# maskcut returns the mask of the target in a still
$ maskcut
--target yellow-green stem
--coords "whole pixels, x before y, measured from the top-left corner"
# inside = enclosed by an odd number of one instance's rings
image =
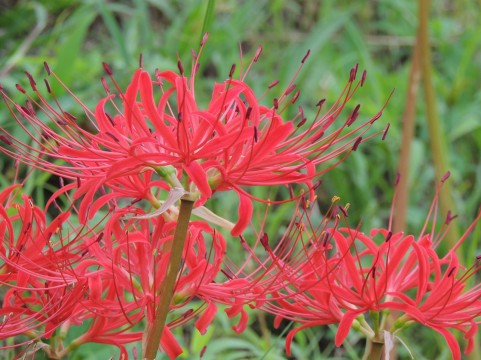
[[[162,284],[160,295],[160,299],[156,309],[152,325],[147,324],[146,330],[146,344],[143,359],[150,360],[154,360],[157,353],[169,310],[182,257],[183,250],[186,239],[189,223],[194,201],[188,194],[182,198],[180,206],[178,219],[169,260],[166,276]]]
[[[437,109],[435,92],[431,76],[431,54],[429,38],[428,27],[430,4],[429,0],[419,0],[419,32],[420,46],[421,64],[423,83],[426,112],[431,148],[435,169],[436,178],[438,182],[449,169],[446,146],[447,144]],[[449,210],[456,213],[456,208],[452,196],[452,189],[451,182],[447,181],[444,185],[444,189],[440,195],[440,204],[442,213],[446,214]],[[447,247],[452,248],[459,238],[457,228],[452,224],[446,237]],[[457,252],[462,262],[462,255],[461,251]]]

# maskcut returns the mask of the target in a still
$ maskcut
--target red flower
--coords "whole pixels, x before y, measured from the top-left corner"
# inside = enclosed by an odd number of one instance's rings
[[[150,189],[161,186],[151,178],[155,173],[169,186],[187,185],[186,190],[199,193],[201,205],[216,191],[233,189],[240,196],[239,221],[231,233],[239,235],[250,220],[252,206],[244,186],[286,185],[304,183],[312,188],[311,179],[335,166],[319,168],[326,161],[355,150],[359,143],[366,140],[363,135],[380,116],[381,112],[356,127],[354,123],[359,114],[360,104],[343,120],[339,119],[347,102],[351,99],[356,89],[364,83],[365,75],[356,83],[357,66],[351,72],[350,78],[341,96],[323,116],[321,110],[324,100],[319,101],[316,118],[307,121],[301,107],[293,119],[285,119],[286,109],[296,101],[300,94],[292,80],[280,97],[274,99],[271,106],[261,105],[261,100],[246,82],[244,73],[239,80],[233,78],[234,66],[226,81],[214,85],[211,99],[205,107],[199,106],[194,93],[194,80],[198,66],[196,55],[191,77],[186,77],[179,62],[180,75],[170,71],[156,72],[153,79],[143,68],[136,71],[126,91],[122,92],[114,81],[118,95],[112,94],[104,81],[107,97],[99,101],[94,111],[90,111],[72,94],[84,111],[89,123],[90,132],[74,117],[60,108],[51,106],[42,96],[31,76],[27,74],[32,88],[40,100],[29,97],[26,107],[16,104],[0,89],[6,103],[15,119],[35,141],[35,146],[26,145],[2,128],[3,152],[28,164],[69,179],[78,180],[79,194],[91,193],[103,185],[115,189],[109,197],[124,196],[146,199],[156,206],[156,200]],[[32,130],[23,125],[24,118],[32,126]],[[113,80],[111,69],[105,65],[108,74]],[[256,62],[260,54],[260,48],[252,61]],[[44,113],[44,117],[37,117],[36,111]],[[26,94],[25,90],[18,84],[17,89]],[[48,67],[47,71],[60,81]],[[117,95],[120,103],[113,101]],[[51,123],[44,123],[45,116]],[[68,164],[53,161],[62,160]],[[91,206],[90,199],[85,202]]]
[[[459,346],[450,330],[454,329],[462,332],[469,342],[466,352],[471,350],[481,313],[481,286],[476,285],[469,287],[467,282],[481,267],[478,257],[473,266],[461,275],[457,275],[459,269],[465,269],[459,262],[455,251],[467,237],[481,217],[481,212],[456,245],[443,258],[437,254],[436,248],[446,232],[442,230],[439,236],[423,231],[419,238],[401,233],[393,233],[387,229],[374,229],[367,235],[357,229],[337,227],[340,220],[348,212],[341,207],[338,216],[329,215],[318,225],[314,225],[307,212],[292,222],[287,234],[272,250],[265,238],[262,243],[270,255],[270,259],[263,261],[257,278],[250,281],[257,286],[262,285],[265,289],[257,299],[262,304],[261,308],[278,316],[276,326],[284,318],[301,323],[301,326],[291,331],[287,338],[286,349],[290,354],[290,345],[294,335],[305,327],[339,323],[335,341],[337,346],[341,345],[353,327],[371,338],[383,336],[379,321],[388,309],[400,315],[390,331],[396,332],[413,322],[432,328],[444,336],[456,360],[461,358]],[[246,301],[251,303],[256,295],[252,291],[245,294]],[[334,227],[327,227],[330,219],[336,220]],[[370,325],[365,318],[366,313],[371,321]],[[436,207],[437,195],[432,207]],[[447,223],[452,219],[448,216]]]
[[[133,326],[144,320],[149,324],[153,322],[156,305],[162,295],[158,286],[163,283],[167,270],[170,249],[176,225],[176,221],[165,221],[163,217],[145,219],[125,218],[126,214],[143,213],[140,209],[131,207],[127,210],[120,210],[113,213],[105,225],[102,237],[85,239],[86,258],[77,264],[75,269],[79,277],[88,279],[89,287],[89,297],[80,304],[84,310],[76,319],[77,323],[94,317],[93,327],[86,334],[73,342],[78,345],[87,342],[95,342],[110,343],[122,349],[125,342],[141,341],[143,333],[130,331]],[[204,285],[212,283],[218,274],[225,254],[225,241],[221,235],[203,222],[193,220],[190,224],[183,256],[183,264],[179,272],[171,309],[171,318],[167,328],[173,329],[200,315],[195,325],[203,333],[211,323],[216,312],[216,306],[203,290]],[[174,336],[168,330],[164,331],[161,341],[162,347],[171,359],[175,358],[183,351]]]
[[[41,337],[50,338],[55,330],[76,313],[76,304],[86,297],[88,289],[86,280],[78,277],[74,270],[74,265],[83,255],[80,247],[76,245],[76,241],[89,231],[84,227],[80,228],[69,222],[70,212],[63,212],[50,222],[46,221],[46,212],[36,207],[28,196],[22,195],[22,202],[17,203],[15,198],[17,186],[11,186],[0,193],[0,237],[2,241],[0,248],[0,283],[5,290],[1,307],[0,340],[23,334],[29,337],[29,342]]]

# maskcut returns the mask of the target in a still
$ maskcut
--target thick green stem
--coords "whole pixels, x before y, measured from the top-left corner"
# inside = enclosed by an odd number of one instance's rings
[[[432,153],[437,181],[439,181],[449,169],[447,154],[447,144],[441,122],[439,118],[434,87],[432,82],[431,71],[431,52],[429,38],[428,27],[430,4],[429,0],[419,0],[419,32],[420,46],[421,64],[427,121]],[[451,182],[447,181],[444,185],[444,189],[440,195],[440,204],[442,212],[446,214],[449,210],[456,213],[456,208],[452,196],[452,189]],[[452,224],[446,237],[447,245],[450,248],[454,246],[459,238],[457,228]],[[462,258],[461,250],[456,253]]]
[[[150,360],[154,360],[157,353],[169,310],[174,291],[176,281],[182,258],[183,251],[194,201],[189,195],[182,197],[176,227],[170,256],[166,276],[161,287],[160,300],[156,308],[154,319],[152,325],[148,324],[146,328],[146,344],[143,359]]]

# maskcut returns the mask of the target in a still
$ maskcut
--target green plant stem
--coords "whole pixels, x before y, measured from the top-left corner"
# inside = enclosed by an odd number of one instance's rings
[[[160,295],[160,300],[156,308],[152,327],[148,324],[146,328],[146,344],[143,359],[150,360],[154,360],[157,353],[169,310],[181,261],[191,215],[194,202],[190,195],[186,195],[181,200],[178,219],[173,241],[166,276],[162,284]]]
[[[399,183],[397,185],[397,196],[395,202],[395,215],[393,221],[393,232],[397,232],[406,231],[406,219],[409,197],[409,175],[411,146],[414,135],[416,105],[420,76],[420,35],[418,30],[415,46],[413,52],[406,103],[402,120],[402,144],[399,157],[398,172],[400,175]]]
[[[449,169],[447,154],[447,144],[440,120],[436,103],[436,97],[431,75],[431,54],[429,38],[428,27],[430,4],[429,0],[419,0],[419,32],[420,46],[421,64],[426,112],[431,148],[437,181],[439,181]],[[444,185],[444,189],[440,195],[440,205],[442,213],[445,214],[450,210],[456,214],[456,208],[452,196],[452,189],[451,182],[447,181]],[[453,247],[459,237],[458,229],[452,223],[446,237],[446,241],[449,248]],[[461,251],[456,251],[461,261],[462,261]]]

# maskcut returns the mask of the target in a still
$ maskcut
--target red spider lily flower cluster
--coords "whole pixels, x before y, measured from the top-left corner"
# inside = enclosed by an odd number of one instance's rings
[[[434,228],[429,232],[425,229],[429,221],[436,222],[437,204],[437,194],[424,228],[418,237],[402,233],[392,233],[391,229],[372,229],[367,235],[357,228],[341,227],[340,222],[347,217],[347,209],[336,205],[334,214],[329,214],[317,225],[313,224],[308,210],[300,211],[282,240],[272,250],[264,233],[261,242],[271,256],[261,264],[255,287],[245,295],[248,302],[257,301],[267,311],[276,315],[276,327],[286,318],[301,325],[290,331],[286,339],[286,350],[290,354],[291,343],[297,332],[309,327],[332,324],[339,324],[335,340],[337,347],[343,343],[351,329],[359,330],[369,339],[384,342],[383,326],[387,315],[395,316],[395,320],[389,331],[392,335],[413,323],[429,327],[444,336],[455,360],[461,359],[460,346],[450,329],[460,331],[468,341],[465,353],[471,352],[481,315],[481,287],[477,284],[469,286],[475,274],[481,269],[480,256],[476,257],[472,266],[466,269],[459,261],[456,251],[467,237],[481,217],[481,212],[457,243],[446,255],[440,256],[436,250],[446,233],[452,218],[449,213],[442,228],[436,236]]]
[[[213,86],[212,97],[204,107],[197,104],[194,86],[204,39],[199,54],[195,54],[190,77],[185,75],[182,64],[178,64],[179,72],[157,70],[153,76],[140,67],[124,92],[118,86],[108,65],[103,65],[115,92],[101,79],[107,94],[92,111],[88,108],[66,88],[84,112],[79,118],[63,110],[46,79],[46,87],[55,105],[44,98],[32,76],[27,74],[33,95],[18,84],[17,89],[27,97],[25,105],[16,104],[0,86],[0,92],[12,116],[30,138],[30,142],[21,141],[4,128],[0,128],[0,151],[23,163],[60,177],[61,185],[42,210],[25,195],[19,203],[16,185],[0,193],[0,231],[2,236],[0,282],[6,291],[0,312],[0,340],[20,335],[27,336],[28,340],[11,346],[38,345],[52,357],[61,357],[80,345],[91,342],[110,344],[120,348],[122,358],[129,357],[125,344],[144,341],[157,325],[159,309],[166,299],[169,318],[161,330],[160,346],[172,360],[183,351],[171,330],[193,319],[199,332],[204,333],[216,315],[219,304],[227,305],[225,312],[231,318],[240,315],[235,330],[241,333],[247,326],[246,298],[250,306],[271,309],[289,304],[300,296],[299,289],[291,294],[285,293],[285,282],[299,267],[282,274],[274,270],[282,268],[277,251],[271,251],[265,238],[258,239],[272,259],[264,264],[277,279],[261,280],[259,271],[245,277],[246,262],[237,269],[229,268],[227,241],[211,224],[220,224],[240,239],[250,260],[256,259],[253,248],[247,245],[241,234],[251,221],[254,200],[273,202],[252,196],[248,188],[255,186],[289,186],[292,196],[277,202],[291,201],[296,198],[290,186],[302,183],[314,197],[314,178],[334,167],[372,135],[365,135],[382,111],[357,126],[360,104],[344,117],[345,108],[356,90],[365,83],[365,71],[357,81],[357,65],[352,71],[343,93],[326,112],[322,112],[323,100],[319,101],[314,119],[307,121],[301,106],[293,118],[286,120],[287,109],[301,96],[292,79],[284,91],[268,105],[262,104],[265,95],[257,96],[246,81],[246,75],[261,53],[260,48],[245,71],[236,79],[234,65],[226,81]],[[203,206],[215,191],[234,191],[239,197],[238,219],[235,225],[211,212]],[[188,221],[184,245],[174,241],[183,218],[177,201],[186,194],[196,202],[196,213],[202,220]],[[87,331],[64,347],[63,341],[69,329],[88,323]],[[172,272],[175,276],[173,293],[163,288]],[[180,264],[172,265],[175,249],[181,249]],[[46,64],[48,75],[63,83]],[[69,206],[66,210],[58,205],[60,199]],[[52,345],[45,344],[42,339],[53,339]],[[342,311],[337,309],[334,315],[341,319]],[[146,327],[144,332],[137,330],[140,323]]]
[[[2,151],[29,165],[75,181],[78,187],[76,197],[84,196],[86,202],[79,211],[82,218],[112,198],[145,199],[158,208],[159,199],[154,196],[155,190],[184,185],[185,189],[199,195],[198,205],[202,205],[215,191],[234,190],[239,196],[239,219],[232,231],[232,235],[239,235],[249,222],[252,211],[251,196],[243,187],[299,184],[304,183],[312,190],[312,179],[336,165],[317,167],[327,161],[355,150],[361,142],[369,139],[364,134],[381,115],[382,111],[357,126],[360,104],[342,119],[338,118],[358,87],[364,85],[365,71],[360,80],[356,80],[357,66],[352,69],[348,83],[338,100],[323,115],[322,108],[324,100],[318,102],[317,116],[308,122],[301,106],[292,119],[286,120],[283,115],[298,99],[300,92],[292,80],[280,97],[274,98],[271,106],[263,105],[245,79],[248,70],[262,52],[260,47],[247,70],[238,79],[234,79],[235,65],[231,69],[228,79],[214,86],[211,99],[203,109],[197,104],[194,89],[195,78],[199,65],[199,56],[195,54],[190,78],[186,76],[179,60],[179,74],[172,71],[156,71],[153,77],[141,68],[136,71],[126,91],[122,91],[114,80],[110,67],[104,63],[105,71],[115,86],[117,93],[111,91],[106,80],[102,80],[107,94],[92,112],[72,94],[84,111],[88,124],[83,126],[77,118],[63,110],[59,104],[52,106],[42,95],[31,75],[27,74],[35,96],[30,96],[21,85],[16,88],[28,97],[25,107],[14,103],[1,88],[0,91],[13,117],[34,140],[33,146],[22,142],[1,128]],[[102,186],[109,194],[92,203],[92,199]],[[46,64],[48,75],[61,82]],[[54,97],[46,79],[47,91]],[[308,57],[309,53],[302,59],[301,68]]]
[[[46,212],[34,205],[29,197],[23,196],[23,203],[15,202],[16,185],[0,193],[0,229],[2,236],[0,279],[2,285],[6,290],[1,311],[0,339],[26,334],[30,339],[25,343],[30,345],[41,338],[51,338],[57,329],[64,335],[70,327],[91,321],[88,331],[71,342],[67,349],[61,348],[48,350],[49,356],[62,356],[83,343],[94,342],[111,344],[119,347],[124,358],[128,357],[123,344],[142,341],[143,332],[130,330],[139,322],[152,322],[155,306],[162,294],[158,290],[165,274],[176,222],[159,217],[154,219],[123,219],[124,211],[117,211],[110,216],[100,230],[96,228],[87,229],[86,225],[76,225],[69,220],[74,210],[63,212],[50,222],[46,221]],[[165,330],[160,344],[171,359],[183,352],[170,330],[197,316],[196,327],[204,333],[216,311],[216,305],[211,302],[208,289],[204,290],[204,286],[212,282],[219,273],[226,248],[225,239],[204,222],[192,221],[189,226],[187,245],[184,250],[182,267],[179,271],[174,300],[171,307],[172,319]],[[206,307],[208,312],[199,317]],[[189,303],[196,298],[194,306]]]

